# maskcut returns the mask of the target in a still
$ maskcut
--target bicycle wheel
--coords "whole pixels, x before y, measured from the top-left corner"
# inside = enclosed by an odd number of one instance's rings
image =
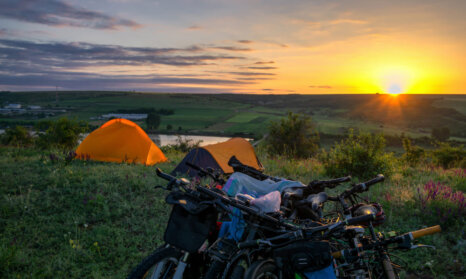
[[[133,270],[127,278],[130,279],[148,279],[171,278],[175,273],[179,260],[182,255],[180,251],[170,247],[163,247],[158,249],[148,256],[135,268]]]
[[[246,279],[278,279],[282,278],[281,272],[279,268],[277,267],[273,260],[265,260],[261,261],[257,261],[255,262],[248,268],[244,277]]]
[[[221,278],[224,268],[225,270],[226,263],[223,262],[218,260],[216,260],[212,262],[206,273],[204,277],[204,279],[216,279]]]
[[[399,274],[401,270],[401,267],[395,263],[392,262],[390,256],[386,259],[380,262],[375,263],[370,266],[370,278],[377,279],[398,279],[400,278]]]

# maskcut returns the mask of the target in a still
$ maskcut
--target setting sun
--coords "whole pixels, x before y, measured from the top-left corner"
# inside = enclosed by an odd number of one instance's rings
[[[395,83],[395,84],[390,85],[390,86],[387,91],[389,94],[396,95],[400,94],[404,91],[402,91],[402,87],[400,85]]]
[[[412,86],[414,82],[414,70],[406,66],[390,66],[388,67],[383,67],[377,74],[377,78],[379,81],[379,85],[382,92],[394,95],[408,92]]]

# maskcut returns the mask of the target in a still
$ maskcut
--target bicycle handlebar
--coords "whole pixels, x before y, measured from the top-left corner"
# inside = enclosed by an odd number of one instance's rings
[[[253,167],[246,165],[241,162],[234,155],[229,159],[228,164],[231,168],[232,167],[235,172],[240,172],[250,176],[259,180],[262,180],[269,179],[276,182],[280,181],[280,179],[264,174],[260,171],[256,169]]]
[[[212,178],[214,181],[223,185],[226,182],[221,178],[220,178],[211,171],[207,170],[204,169],[196,165],[189,162],[185,162],[186,165],[194,169],[203,175],[206,175]]]
[[[374,178],[366,182],[360,183],[356,185],[361,191],[366,191],[369,187],[370,186],[380,182],[384,181],[385,179],[384,175],[380,174],[378,174],[377,177]]]
[[[345,176],[347,177],[342,177],[334,179],[326,180],[317,180],[311,181],[308,185],[308,187],[322,186],[326,187],[331,186],[329,187],[334,186],[334,187],[341,183],[350,181],[351,180],[351,176]]]
[[[176,178],[170,175],[163,172],[160,168],[156,168],[156,172],[157,176],[158,176],[168,181],[173,182],[171,181],[176,180]]]
[[[388,239],[383,241],[379,241],[366,247],[365,246],[357,248],[340,250],[332,253],[332,256],[337,259],[340,258],[344,258],[348,256],[354,255],[363,250],[370,250],[375,248],[379,246],[390,245],[388,244],[399,243],[398,249],[399,248],[409,249],[413,247],[411,241],[417,238],[441,232],[441,227],[438,225],[430,227],[423,229],[414,231],[401,235],[392,237]]]
[[[344,198],[346,198],[353,194],[357,193],[361,193],[366,191],[369,190],[369,187],[377,183],[381,182],[385,180],[385,178],[382,174],[378,174],[377,177],[374,178],[368,181],[357,184],[352,187],[352,188],[345,191],[341,194],[340,193],[339,197]],[[337,197],[329,197],[329,200],[339,200],[339,198]]]
[[[307,190],[311,192],[309,193],[315,194],[321,192],[322,192],[327,188],[334,188],[340,184],[351,180],[351,176],[345,176],[347,177],[335,178],[337,179],[323,180],[317,180],[311,181],[307,186]]]
[[[344,222],[340,222],[328,224],[308,229],[304,229],[285,233],[277,236],[265,239],[261,239],[249,240],[242,242],[238,243],[238,248],[241,249],[245,248],[258,247],[262,244],[271,247],[275,247],[283,244],[273,244],[270,242],[277,240],[286,240],[293,241],[301,239],[308,239],[317,236],[324,236],[325,239],[325,234],[318,233],[328,230],[331,234],[336,229],[340,229],[344,227],[344,225],[355,225],[365,223],[371,221],[375,219],[375,215],[371,214],[366,215],[352,218]]]

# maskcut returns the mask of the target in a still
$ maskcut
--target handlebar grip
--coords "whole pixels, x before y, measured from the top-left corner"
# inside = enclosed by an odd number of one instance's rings
[[[367,223],[367,222],[375,220],[375,215],[373,214],[368,214],[366,215],[360,216],[351,218],[351,219],[346,220],[346,224],[349,225],[355,225]]]
[[[411,232],[409,233],[411,234],[413,239],[419,238],[424,236],[441,232],[441,228],[440,225],[435,225],[437,226],[434,226],[419,230]]]
[[[363,192],[368,190],[369,186],[384,181],[385,179],[384,175],[380,174],[378,174],[377,177],[374,178],[368,181],[355,185],[351,191],[352,193],[357,192]]]
[[[350,176],[345,176],[347,177],[343,177],[332,180],[333,181],[340,183],[345,182],[347,182],[351,180],[353,178]]]
[[[363,184],[367,185],[365,186],[370,186],[377,183],[381,182],[385,180],[385,178],[383,174],[378,174],[377,177],[374,178],[366,182],[362,183]]]
[[[158,176],[168,181],[172,181],[172,180],[176,179],[176,178],[170,175],[163,172],[160,168],[156,168],[156,172],[157,176]]]
[[[250,240],[252,241],[248,241],[242,242],[238,244],[238,248],[241,249],[247,248],[256,247],[258,246],[258,242],[255,240]]]

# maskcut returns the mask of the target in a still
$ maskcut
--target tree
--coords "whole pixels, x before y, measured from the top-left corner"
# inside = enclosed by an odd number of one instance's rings
[[[149,113],[147,116],[146,120],[147,128],[151,130],[154,130],[158,128],[160,124],[161,120],[160,115],[159,115],[155,113]]]
[[[168,124],[166,127],[167,130],[171,130],[173,128],[171,124]]]
[[[268,153],[275,155],[284,155],[289,157],[306,158],[315,154],[318,150],[319,136],[314,124],[309,116],[296,114],[289,112],[286,118],[281,119],[280,121],[272,122],[269,128],[269,135],[267,139],[268,149]]]
[[[448,127],[444,127],[440,128],[433,128],[431,134],[432,138],[438,141],[443,142],[449,139],[450,135],[450,131]]]

